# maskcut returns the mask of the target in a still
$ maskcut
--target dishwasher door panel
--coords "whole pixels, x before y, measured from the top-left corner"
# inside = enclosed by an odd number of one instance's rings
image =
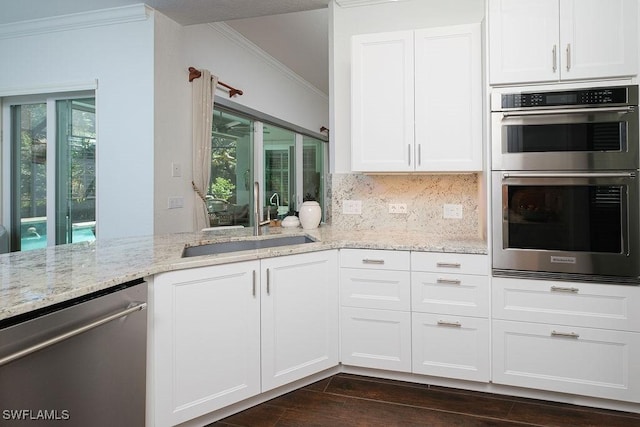
[[[69,426],[143,426],[145,422],[146,342],[147,310],[139,309],[90,329],[0,366],[0,425],[24,425],[27,420],[44,426],[57,419]],[[29,347],[118,313],[130,307],[147,302],[146,283],[142,283],[85,301],[77,302],[70,306],[0,330],[0,359]]]

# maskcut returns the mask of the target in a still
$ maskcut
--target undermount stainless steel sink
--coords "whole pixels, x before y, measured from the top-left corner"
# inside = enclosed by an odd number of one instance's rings
[[[316,241],[306,236],[287,236],[282,237],[254,240],[245,240],[213,243],[195,246],[186,247],[183,252],[182,257],[188,257],[226,253],[277,247],[311,243]]]

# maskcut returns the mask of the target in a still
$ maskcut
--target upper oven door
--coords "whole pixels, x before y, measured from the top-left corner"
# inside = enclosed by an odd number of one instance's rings
[[[492,113],[492,170],[498,170],[637,170],[639,165],[638,154],[638,112],[635,106],[620,106],[622,107],[550,109],[519,111],[501,111]]]

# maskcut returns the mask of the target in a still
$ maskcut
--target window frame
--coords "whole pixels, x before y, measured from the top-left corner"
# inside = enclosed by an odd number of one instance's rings
[[[11,111],[13,106],[35,104],[46,104],[47,131],[47,141],[57,141],[56,102],[62,100],[69,100],[87,98],[93,98],[97,103],[97,91],[93,89],[78,90],[61,92],[55,91],[43,93],[6,96],[0,98],[0,113],[2,154],[1,171],[0,199],[3,205],[0,211],[0,223],[8,225],[7,231],[9,235],[10,243],[15,238],[14,234],[12,213],[14,204],[12,192],[13,178],[12,162],[15,154],[12,145],[12,128],[13,124]],[[47,238],[47,247],[54,246],[61,243],[56,243],[56,200],[57,178],[56,173],[57,143],[47,143],[46,156],[47,160],[46,181],[46,196],[47,204],[46,211],[47,223],[46,227],[47,235],[53,238]],[[98,212],[96,197],[96,216]],[[13,250],[12,243],[9,250]],[[98,222],[96,217],[96,227]]]
[[[322,218],[324,219],[328,210],[327,201],[327,180],[329,168],[329,147],[327,134],[317,133],[250,108],[227,100],[223,98],[215,98],[213,110],[242,116],[252,121],[253,125],[253,179],[259,183],[260,191],[264,191],[265,162],[264,149],[264,125],[278,127],[295,134],[295,188],[292,192],[295,196],[296,211],[303,202],[304,195],[303,190],[303,143],[304,137],[310,137],[323,143],[323,163],[322,178],[324,183],[322,191]],[[263,194],[258,201],[260,205],[258,209],[261,221],[265,220],[264,210],[265,206]],[[252,224],[256,219],[252,218]],[[215,179],[212,175],[211,180]]]

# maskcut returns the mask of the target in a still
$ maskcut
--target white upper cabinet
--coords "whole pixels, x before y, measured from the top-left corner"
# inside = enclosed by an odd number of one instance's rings
[[[413,31],[360,35],[352,37],[352,77],[351,81],[352,99],[352,171],[414,171],[414,123],[414,74]]]
[[[633,76],[637,74],[638,52],[638,9],[637,0],[489,0],[489,42],[490,84],[504,84]]]
[[[413,172],[482,171],[482,80],[480,23],[412,31],[360,35],[352,37],[352,170],[363,172]]]
[[[482,171],[482,103],[481,40],[479,24],[473,24],[420,30],[415,32],[415,142],[417,146],[417,160],[416,171]]]

